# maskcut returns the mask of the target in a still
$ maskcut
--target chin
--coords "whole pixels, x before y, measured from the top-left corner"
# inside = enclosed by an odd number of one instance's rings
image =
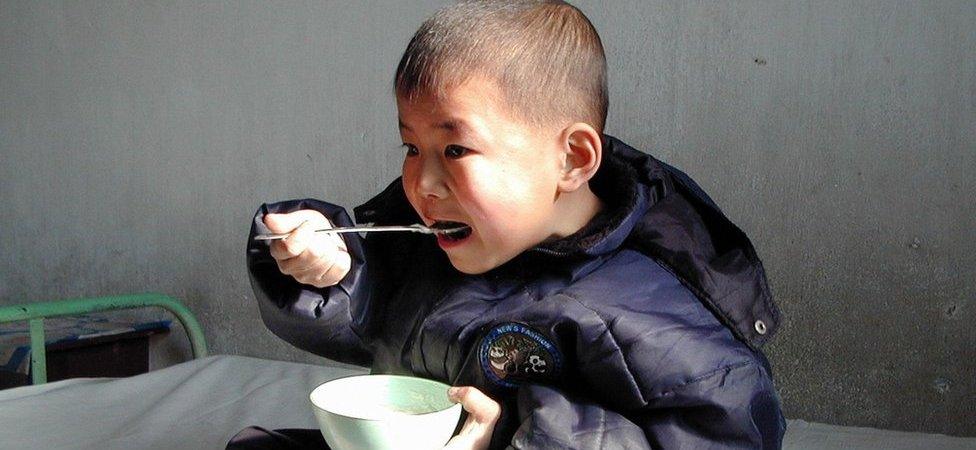
[[[497,263],[490,261],[483,260],[469,261],[460,261],[454,258],[448,257],[453,267],[464,274],[473,275],[478,275],[489,271],[501,265],[501,263]]]
[[[452,266],[459,271],[465,274],[472,275],[478,275],[486,272],[498,266],[486,266],[483,264],[475,265],[457,264],[452,261]]]

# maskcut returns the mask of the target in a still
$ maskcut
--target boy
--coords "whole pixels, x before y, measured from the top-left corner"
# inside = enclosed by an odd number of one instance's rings
[[[435,379],[456,386],[449,393],[469,414],[449,448],[779,448],[785,427],[767,361],[758,348],[772,335],[778,320],[761,264],[749,241],[686,175],[602,133],[607,110],[605,58],[599,36],[582,13],[562,1],[471,1],[443,9],[423,24],[412,39],[397,69],[395,91],[405,155],[401,178],[354,212],[358,221],[380,225],[416,223],[463,230],[436,237],[403,233],[380,233],[358,236],[313,233],[313,229],[353,224],[342,208],[312,199],[261,206],[250,233],[292,233],[274,244],[249,240],[247,260],[263,319],[271,330],[294,345],[329,358],[372,367],[374,373],[400,373]],[[323,447],[318,430],[271,432],[253,427],[236,436],[230,447]]]

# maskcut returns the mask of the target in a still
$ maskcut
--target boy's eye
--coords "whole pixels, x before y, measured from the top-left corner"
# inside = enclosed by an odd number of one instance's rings
[[[415,146],[411,144],[406,144],[407,143],[403,144],[403,146],[406,150],[406,155],[409,156],[414,156],[420,153],[419,152],[419,151],[416,146]]]
[[[444,154],[449,158],[459,158],[463,156],[467,153],[468,149],[464,147],[456,145],[450,145],[445,148]]]

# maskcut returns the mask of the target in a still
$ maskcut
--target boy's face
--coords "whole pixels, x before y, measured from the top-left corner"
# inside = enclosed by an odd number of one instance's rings
[[[564,172],[559,130],[533,126],[518,121],[498,99],[504,98],[496,83],[480,78],[475,78],[447,92],[443,99],[422,98],[411,101],[397,97],[401,136],[406,148],[402,172],[403,184],[408,200],[427,225],[443,222],[459,222],[469,226],[472,231],[455,239],[439,235],[438,243],[458,270],[471,274],[482,273],[503,264],[520,253],[554,236],[557,225],[554,204],[558,192],[557,183]]]

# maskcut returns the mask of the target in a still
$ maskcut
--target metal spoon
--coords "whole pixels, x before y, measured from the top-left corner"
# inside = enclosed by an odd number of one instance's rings
[[[365,226],[343,227],[320,229],[313,230],[314,232],[329,233],[380,232],[412,232],[424,234],[445,234],[460,231],[469,227],[465,226],[449,228],[433,228],[425,226],[421,224],[414,224],[403,226]],[[291,233],[284,233],[282,234],[260,234],[255,236],[254,240],[264,241],[277,240],[283,239],[291,235]]]

